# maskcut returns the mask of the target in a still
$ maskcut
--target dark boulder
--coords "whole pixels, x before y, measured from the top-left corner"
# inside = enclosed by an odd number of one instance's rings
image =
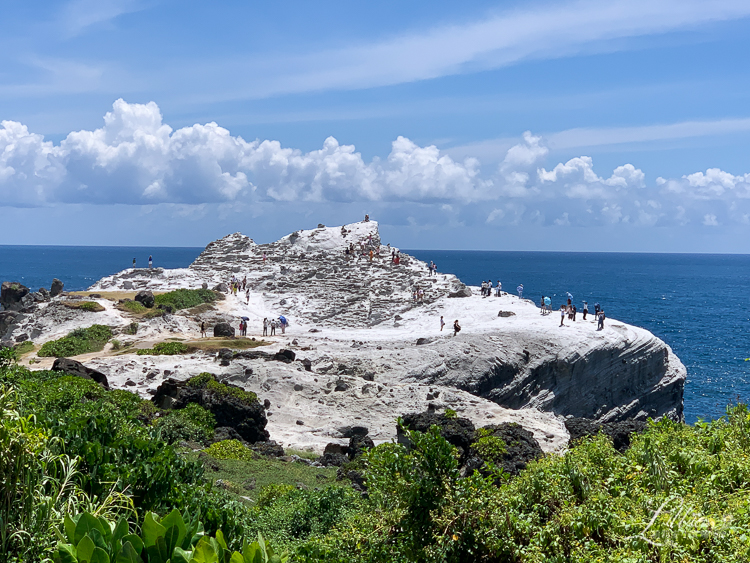
[[[42,287],[39,290],[39,292],[43,297],[45,301],[49,301],[50,297],[50,293],[49,292],[46,288]]]
[[[229,290],[227,284],[223,283],[220,283],[213,287],[213,291],[224,293],[228,293]]]
[[[302,360],[302,364],[305,370],[309,372],[312,371],[312,362],[310,359],[306,358]]]
[[[324,453],[317,461],[322,465],[326,467],[340,467],[349,462],[349,459],[347,455],[340,453]]]
[[[480,441],[482,436],[487,437],[500,438],[504,443],[504,452],[499,454],[493,459],[487,459],[487,452],[476,441],[470,448],[467,463],[464,472],[476,468],[481,470],[485,461],[490,461],[511,475],[516,475],[527,466],[528,462],[543,456],[543,451],[532,433],[516,423],[504,423],[496,425],[488,425],[477,431],[477,437]],[[479,467],[472,467],[478,463]]]
[[[244,399],[230,392],[232,388],[242,389],[230,384],[223,384],[207,386],[196,386],[170,378],[163,382],[157,389],[151,401],[158,407],[164,409],[181,409],[191,403],[195,403],[210,411],[214,415],[217,427],[231,427],[241,436],[244,441],[251,443],[268,441],[269,433],[265,429],[267,422],[264,406],[258,402],[257,398],[251,399]]]
[[[424,432],[428,431],[431,426],[435,425],[439,427],[442,437],[457,448],[462,460],[468,451],[470,445],[474,440],[475,427],[469,419],[458,417],[452,417],[432,412],[405,414],[402,418],[404,428]],[[399,426],[397,430],[397,441],[408,446],[408,439]]]
[[[140,302],[144,307],[149,308],[153,308],[155,303],[154,295],[151,291],[141,290],[135,296],[135,301]]]
[[[109,389],[109,384],[106,375],[96,370],[87,367],[78,361],[67,358],[56,358],[51,369],[54,371],[60,371],[72,375],[88,379],[95,381],[107,389]]]
[[[358,492],[364,497],[367,497],[367,488],[364,473],[352,469],[346,470],[341,466],[337,471],[337,480],[341,480],[348,479],[350,482],[353,489]]]
[[[641,432],[645,430],[647,426],[646,422],[641,420],[629,419],[617,422],[605,423],[600,423],[594,420],[583,418],[570,418],[565,420],[565,425],[570,435],[569,445],[574,445],[574,443],[582,438],[590,436],[596,436],[600,431],[612,439],[614,448],[620,452],[624,452],[629,448],[632,434]]]
[[[283,457],[285,454],[284,450],[282,446],[273,440],[269,440],[264,442],[259,442],[251,446],[254,452],[267,457],[277,457],[275,458]]]
[[[370,437],[365,435],[366,436],[355,435],[350,438],[347,454],[350,460],[352,460],[362,455],[366,451],[374,447],[374,443]]]
[[[290,363],[294,361],[296,356],[295,352],[287,349],[283,349],[278,352],[274,355],[274,360],[279,361],[286,363]]]
[[[432,340],[431,338],[421,337],[417,339],[416,344],[418,346],[427,344],[433,341]]]
[[[369,428],[362,426],[345,426],[339,428],[338,431],[344,438],[351,438],[355,436],[367,436],[369,432]]]
[[[23,300],[30,292],[29,288],[17,282],[6,282],[1,283],[0,290],[0,305],[7,311],[21,311],[25,306]]]
[[[228,337],[233,338],[235,335],[235,329],[228,323],[224,322],[220,322],[215,325],[213,331],[214,337]]]
[[[64,283],[60,280],[56,278],[54,278],[51,285],[50,292],[50,296],[55,297],[59,295],[63,292],[64,287]]]
[[[0,339],[15,321],[19,314],[14,311],[0,311]]]
[[[233,351],[228,348],[222,348],[218,351],[217,356],[222,366],[228,366],[233,358]]]

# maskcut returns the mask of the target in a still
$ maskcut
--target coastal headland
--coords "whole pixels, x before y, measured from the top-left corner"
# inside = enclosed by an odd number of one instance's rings
[[[681,420],[686,369],[668,345],[648,331],[608,318],[602,331],[593,319],[560,322],[559,313],[544,315],[534,302],[506,292],[486,297],[451,274],[431,273],[426,264],[381,242],[377,222],[365,221],[348,225],[297,231],[271,244],[257,244],[239,232],[210,243],[192,265],[184,269],[134,268],[99,280],[85,292],[28,291],[4,284],[4,311],[0,313],[0,340],[9,346],[31,341],[22,359],[32,369],[50,369],[55,358],[36,356],[42,345],[94,324],[109,327],[114,337],[100,350],[72,357],[105,376],[110,387],[127,389],[150,399],[166,380],[185,381],[203,372],[256,394],[263,404],[270,438],[285,447],[322,452],[328,443],[347,443],[346,427],[364,426],[375,444],[396,438],[395,418],[409,412],[455,412],[478,426],[514,421],[532,432],[544,451],[562,450],[568,443],[565,417],[583,417],[605,422],[664,417]],[[217,300],[177,310],[154,303],[153,297],[178,289],[215,291]],[[284,333],[263,334],[263,319],[288,319]],[[156,346],[171,342],[184,344],[184,352],[175,355],[151,354]],[[239,338],[239,322],[247,318],[247,337]],[[452,325],[457,319],[462,329],[455,337]],[[214,337],[216,326],[228,333]],[[240,285],[237,291],[231,289],[233,279]],[[201,323],[209,336],[201,337]]]

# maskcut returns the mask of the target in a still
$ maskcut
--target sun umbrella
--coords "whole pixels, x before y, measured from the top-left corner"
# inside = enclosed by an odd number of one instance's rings
[[[279,316],[279,320],[283,323],[286,324],[287,321],[285,317],[283,316]]]
[[[248,318],[250,317],[244,316],[240,318],[242,319],[241,320],[247,321],[251,320]]]

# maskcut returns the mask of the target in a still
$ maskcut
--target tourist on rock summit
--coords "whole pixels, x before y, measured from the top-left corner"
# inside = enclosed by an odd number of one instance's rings
[[[523,299],[523,284],[519,284],[517,287],[517,289],[518,295],[520,299]]]
[[[444,317],[441,314],[440,321],[440,331],[442,332],[445,325]]]
[[[153,268],[152,267],[153,259],[152,260],[152,255],[149,255],[148,264],[149,269]]]
[[[598,316],[599,312],[601,309],[600,305],[598,302],[594,304],[594,309],[595,319],[599,320],[598,319]]]
[[[577,307],[574,305],[572,305],[572,319],[575,323],[576,319]]]
[[[265,318],[263,320],[263,331],[262,335],[265,336],[269,335],[268,334],[268,320],[269,319]]]
[[[436,276],[437,276],[438,271],[437,270],[437,266],[434,262],[433,264],[433,275]]]
[[[564,320],[566,312],[566,307],[565,305],[561,305],[560,310],[561,318],[560,327],[564,326]]]
[[[250,290],[249,286],[246,291],[246,305],[249,305]]]
[[[502,292],[502,285],[499,279],[497,282],[496,292],[496,296],[499,297],[501,296]]]
[[[543,294],[540,301],[540,306],[542,315],[544,315],[545,314],[544,303],[545,296]]]
[[[247,283],[247,279],[246,275],[243,279],[242,284],[242,290],[244,291],[246,288]]]
[[[583,320],[585,321],[587,317],[588,311],[588,305],[586,301],[583,301]]]
[[[461,330],[461,327],[458,320],[455,320],[453,326],[454,332],[453,336],[455,337]]]
[[[603,309],[598,312],[597,316],[598,322],[598,326],[597,330],[603,330],[604,328],[605,314],[603,310]]]
[[[547,314],[550,314],[551,312],[551,298],[547,296],[544,299],[544,303]]]
[[[488,279],[487,284],[487,297],[491,297],[492,295],[492,290],[493,286],[491,280],[492,279]]]
[[[274,319],[273,318],[270,322],[270,334],[271,336],[275,335],[275,333],[277,325],[277,321]]]
[[[279,320],[279,324],[281,328],[282,334],[285,334],[285,331],[288,325],[288,322],[286,318],[280,315]]]
[[[203,320],[200,325],[201,337],[201,338],[205,338],[206,336],[206,328],[205,323]]]
[[[133,258],[132,266],[134,270],[136,267],[136,258]]]

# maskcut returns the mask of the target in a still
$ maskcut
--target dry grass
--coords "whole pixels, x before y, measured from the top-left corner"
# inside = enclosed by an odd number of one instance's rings
[[[215,351],[222,348],[239,349],[249,349],[261,346],[265,346],[271,343],[260,340],[254,340],[244,337],[240,337],[231,339],[210,337],[202,339],[184,342],[191,348],[207,351]]]
[[[69,292],[69,295],[74,295],[88,298],[90,295],[95,294],[101,295],[105,299],[116,302],[122,299],[129,299],[134,300],[137,291],[78,291],[74,292]],[[153,291],[152,293],[155,295],[166,293],[162,291]]]
[[[83,310],[91,312],[101,312],[106,309],[100,304],[93,301],[63,301],[61,304],[69,308]]]

